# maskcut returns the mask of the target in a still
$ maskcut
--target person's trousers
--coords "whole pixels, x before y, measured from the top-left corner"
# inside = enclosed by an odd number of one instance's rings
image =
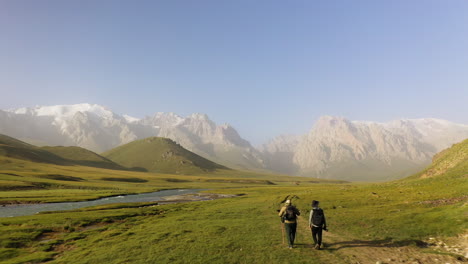
[[[312,226],[312,237],[315,245],[321,245],[322,241],[322,227],[316,227]]]
[[[294,244],[296,233],[297,223],[284,223],[289,246],[293,246]]]

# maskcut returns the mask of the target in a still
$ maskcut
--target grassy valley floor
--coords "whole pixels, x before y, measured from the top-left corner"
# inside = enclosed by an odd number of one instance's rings
[[[439,263],[427,261],[436,259],[450,263],[463,262],[463,257],[434,251],[424,240],[431,236],[441,237],[452,236],[466,230],[466,211],[462,203],[457,202],[444,209],[428,204],[421,207],[419,199],[404,200],[405,209],[394,204],[383,205],[377,198],[366,203],[360,201],[369,198],[371,187],[348,185],[343,186],[321,185],[302,187],[263,187],[217,190],[216,193],[244,193],[244,196],[208,201],[167,205],[123,204],[111,205],[66,212],[0,219],[2,249],[1,254],[3,263],[38,263],[42,262],[59,263],[162,263],[356,263],[387,263]],[[283,194],[294,193],[302,199],[296,201],[305,218],[299,220],[299,229],[296,248],[291,251],[282,244],[281,227],[276,211]],[[306,222],[308,204],[311,198],[318,198],[322,200],[331,232],[324,234],[325,250],[314,251]],[[444,211],[451,212],[449,224],[430,225],[443,216]]]
[[[461,263],[465,261],[463,249],[456,242],[448,245],[452,250],[443,250],[431,245],[441,241],[451,241],[467,230],[467,196],[466,174],[456,171],[443,177],[413,178],[386,183],[364,184],[340,183],[307,178],[279,176],[231,171],[220,171],[212,174],[191,176],[109,170],[76,166],[56,166],[5,160],[0,171],[2,190],[0,200],[3,204],[19,202],[28,203],[84,200],[119,194],[148,192],[160,189],[187,188],[203,188],[212,193],[241,195],[236,197],[207,201],[159,205],[151,203],[113,204],[74,210],[0,219],[0,263],[378,263]],[[282,242],[281,227],[277,212],[285,196],[292,194],[301,198],[293,201],[301,211],[296,248],[289,250]],[[317,251],[312,249],[312,242],[306,221],[312,199],[319,200],[325,211],[330,232],[324,234],[325,250]]]

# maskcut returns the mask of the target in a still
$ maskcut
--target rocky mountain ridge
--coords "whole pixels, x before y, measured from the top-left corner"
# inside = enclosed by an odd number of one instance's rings
[[[355,121],[350,121],[341,117],[324,116],[318,120],[308,134],[298,137],[279,138],[268,143],[261,148],[269,166],[273,166],[280,160],[288,159],[289,167],[283,167],[284,172],[300,175],[351,180],[387,180],[408,175],[419,170],[430,163],[432,156],[441,150],[468,137],[468,126],[453,123],[438,119],[406,119],[383,123]]]
[[[306,135],[294,136],[281,136],[271,140],[258,148],[254,148],[247,140],[243,139],[233,127],[227,124],[219,125],[210,120],[206,114],[194,114],[184,117],[171,113],[159,112],[141,119],[117,114],[102,106],[93,104],[77,104],[15,109],[0,111],[0,133],[12,136],[36,145],[50,145],[79,146],[100,153],[121,145],[140,139],[157,136],[169,138],[191,151],[215,162],[234,168],[267,170],[286,174],[350,180],[387,180],[392,178],[406,176],[421,169],[429,163],[434,154],[468,137],[468,126],[438,119],[403,119],[385,123],[353,121],[340,117],[325,116],[320,118]]]
[[[79,146],[100,153],[136,140],[154,136],[170,138],[190,150],[208,159],[234,167],[247,169],[256,168],[264,168],[258,151],[251,146],[249,142],[241,138],[235,129],[228,124],[218,125],[213,122],[204,114],[193,114],[185,118],[172,113],[157,113],[151,116],[140,119],[114,113],[110,110],[102,106],[93,104],[77,104],[14,109],[6,111],[0,110],[0,133],[6,134],[37,145],[50,145]]]

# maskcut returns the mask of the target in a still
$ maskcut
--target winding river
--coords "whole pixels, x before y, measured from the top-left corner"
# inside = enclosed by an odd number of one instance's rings
[[[148,202],[167,201],[166,197],[196,193],[205,189],[177,189],[173,190],[166,190],[149,193],[130,195],[125,195],[98,199],[89,201],[73,202],[52,203],[36,204],[29,204],[7,205],[0,208],[0,217],[13,217],[18,216],[33,215],[40,212],[49,211],[59,211],[72,210],[92,206],[116,203]]]

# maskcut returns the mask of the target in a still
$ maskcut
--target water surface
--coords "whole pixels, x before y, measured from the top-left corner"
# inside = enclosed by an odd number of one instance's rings
[[[176,189],[174,190],[165,190],[156,192],[130,195],[126,195],[96,199],[98,200],[75,202],[52,203],[36,204],[29,204],[7,205],[0,208],[0,217],[9,217],[31,215],[41,212],[48,211],[57,211],[72,210],[92,206],[116,203],[146,202],[164,201],[165,197],[177,195],[196,193],[204,189]]]

